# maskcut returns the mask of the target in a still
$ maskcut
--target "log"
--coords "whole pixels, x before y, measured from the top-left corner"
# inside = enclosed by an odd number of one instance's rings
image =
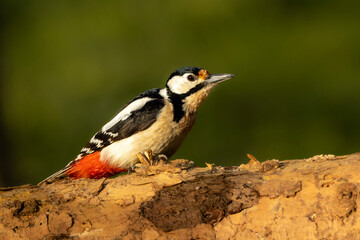
[[[248,164],[230,167],[215,166],[208,164],[206,168],[198,168],[190,161],[181,159],[168,162],[162,162],[155,166],[145,166],[137,168],[136,173],[118,176],[114,178],[94,180],[89,179],[65,180],[39,186],[27,185],[0,189],[0,239],[360,239],[360,212],[356,210],[359,203],[359,191],[360,153],[342,156],[320,155],[308,159],[279,161],[269,160],[261,163],[250,155],[251,160]]]

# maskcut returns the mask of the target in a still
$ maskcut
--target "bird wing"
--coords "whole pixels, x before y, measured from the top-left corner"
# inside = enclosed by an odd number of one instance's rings
[[[118,112],[116,116],[101,128],[81,150],[77,157],[73,160],[64,168],[39,183],[40,184],[47,181],[64,176],[66,172],[70,169],[73,164],[88,155],[101,150],[112,143],[128,137],[136,133],[144,130],[150,127],[156,120],[158,115],[165,104],[165,101],[159,93],[159,89],[153,89],[141,94],[128,103]]]
[[[121,111],[109,122],[99,131],[94,135],[91,139],[83,148],[80,152],[76,159],[80,159],[84,156],[100,150],[114,142],[128,137],[136,133],[144,130],[151,126],[155,122],[158,115],[160,111],[165,104],[163,99],[153,99],[148,97],[136,100],[131,103]]]

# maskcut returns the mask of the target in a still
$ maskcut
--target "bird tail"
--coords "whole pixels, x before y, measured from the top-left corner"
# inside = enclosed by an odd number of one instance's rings
[[[75,163],[83,157],[80,153],[75,159],[71,161],[62,169],[56,172],[50,176],[38,183],[37,185],[40,185],[46,182],[49,183],[56,182],[54,181],[59,180],[64,177],[69,175],[69,171]]]
[[[79,160],[78,158],[72,161],[64,168],[45,179],[38,184],[39,185],[46,182],[50,183],[60,179],[63,177],[68,176],[73,179],[82,178],[86,178],[97,179],[105,177],[110,177],[116,174],[122,172],[129,170],[126,168],[116,167],[112,166],[108,163],[100,160],[100,151],[96,151],[96,152],[83,156]]]
[[[40,185],[46,182],[49,183],[53,182],[60,179],[61,178],[68,175],[67,174],[68,170],[72,167],[70,166],[66,166],[66,167],[60,170],[43,180],[36,185]]]

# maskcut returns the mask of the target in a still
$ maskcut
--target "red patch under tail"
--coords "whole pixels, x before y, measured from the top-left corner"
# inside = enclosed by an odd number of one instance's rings
[[[91,154],[85,156],[72,165],[70,169],[68,170],[66,174],[72,178],[76,179],[79,178],[92,178],[97,179],[105,177],[110,177],[118,173],[123,172],[128,170],[126,169],[113,167],[106,163],[102,161],[100,161],[100,151],[98,151]]]

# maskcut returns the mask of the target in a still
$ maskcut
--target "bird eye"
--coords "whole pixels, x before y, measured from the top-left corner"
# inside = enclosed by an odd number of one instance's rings
[[[187,79],[190,81],[194,81],[195,80],[195,76],[191,74],[187,76]]]

